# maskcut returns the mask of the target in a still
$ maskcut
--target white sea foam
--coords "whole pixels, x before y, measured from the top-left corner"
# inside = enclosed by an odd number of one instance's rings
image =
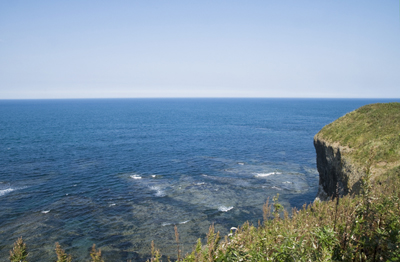
[[[246,163],[240,162],[237,163],[240,165],[244,165]]]
[[[163,221],[162,226],[168,226],[176,224],[174,223],[164,222]],[[190,222],[190,220],[186,220],[186,221],[179,222],[178,224],[185,224],[189,222]]]
[[[204,185],[206,183],[204,182],[198,182],[200,183],[195,183],[195,185]]]
[[[281,183],[285,184],[293,184],[293,182],[287,181]]]
[[[109,207],[114,206],[117,204],[113,203],[109,205]]]
[[[272,186],[272,189],[282,190],[283,189],[276,186]]]
[[[46,214],[50,212],[50,210],[44,210],[46,211],[41,211],[41,213]]]
[[[142,179],[142,177],[136,174],[129,176],[133,179]]]
[[[151,175],[151,177],[155,178],[157,176],[155,175]]]
[[[222,212],[227,212],[231,210],[232,208],[233,210],[233,206],[229,207],[223,206],[221,206],[217,209]]]
[[[7,188],[3,187],[1,187],[0,192],[0,196],[2,196],[14,191],[27,188],[26,186],[20,187],[12,187],[8,185]],[[0,183],[3,184],[3,183],[4,182]]]
[[[0,191],[0,196],[2,196],[15,190],[14,188],[9,188],[1,190]]]
[[[164,191],[158,186],[151,186],[150,189],[156,191],[156,192],[155,196],[160,197],[164,197],[166,195]]]
[[[269,173],[258,173],[254,176],[257,177],[267,177],[273,175],[279,175],[283,173],[279,172],[271,172]]]

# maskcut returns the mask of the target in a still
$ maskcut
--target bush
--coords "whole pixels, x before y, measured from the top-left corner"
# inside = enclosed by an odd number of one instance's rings
[[[55,249],[57,257],[57,262],[71,262],[72,260],[72,259],[71,255],[66,254],[65,252],[61,247],[57,241],[56,244],[56,249]]]
[[[26,245],[23,241],[23,240],[21,236],[14,244],[13,250],[10,251],[10,258],[9,256],[10,261],[15,262],[24,262],[28,261],[25,259],[28,257],[28,253],[26,249]]]

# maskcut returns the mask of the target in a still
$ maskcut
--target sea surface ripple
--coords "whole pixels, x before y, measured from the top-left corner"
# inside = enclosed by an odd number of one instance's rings
[[[0,100],[0,257],[5,259],[15,240],[22,235],[28,246],[31,261],[55,261],[55,242],[59,242],[77,261],[89,260],[89,249],[94,242],[100,248],[106,261],[143,261],[148,257],[152,239],[164,255],[175,256],[174,225],[178,225],[183,253],[189,252],[199,237],[203,239],[211,223],[223,234],[227,234],[230,228],[248,221],[255,223],[262,218],[262,206],[267,199],[279,194],[279,200],[286,208],[299,207],[314,200],[317,191],[318,181],[312,137],[326,124],[363,105],[384,100],[340,99],[94,99],[90,100]]]

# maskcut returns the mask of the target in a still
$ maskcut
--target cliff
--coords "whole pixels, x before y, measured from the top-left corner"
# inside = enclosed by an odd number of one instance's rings
[[[355,165],[352,160],[347,154],[350,149],[342,146],[338,143],[332,143],[317,135],[314,138],[314,144],[317,155],[317,166],[319,174],[319,188],[317,196],[317,199],[321,200],[325,200],[337,194],[342,195],[348,195],[350,192],[359,193],[360,187],[360,180],[365,173],[362,167]]]
[[[317,166],[320,178],[319,181],[319,191],[316,199],[325,200],[338,195],[356,194],[360,193],[361,179],[369,170],[372,180],[373,180],[392,169],[400,165],[400,103],[385,103],[383,104],[373,104],[364,106],[338,119],[325,127],[318,133],[314,136],[314,144],[317,156]]]

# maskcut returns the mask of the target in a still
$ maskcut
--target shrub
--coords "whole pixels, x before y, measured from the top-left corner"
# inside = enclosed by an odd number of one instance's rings
[[[102,260],[101,249],[96,250],[96,246],[97,245],[93,244],[92,249],[90,253],[91,258],[91,262],[104,262],[104,260]]]
[[[58,242],[56,242],[56,247],[55,249],[57,257],[57,262],[71,262],[72,260],[72,259],[71,255],[66,254],[64,250],[63,250]]]
[[[25,259],[28,257],[28,253],[26,249],[26,245],[23,241],[22,237],[21,237],[17,239],[17,240],[14,244],[13,250],[10,250],[10,258],[9,256],[10,261],[15,262],[24,262],[28,261]]]

